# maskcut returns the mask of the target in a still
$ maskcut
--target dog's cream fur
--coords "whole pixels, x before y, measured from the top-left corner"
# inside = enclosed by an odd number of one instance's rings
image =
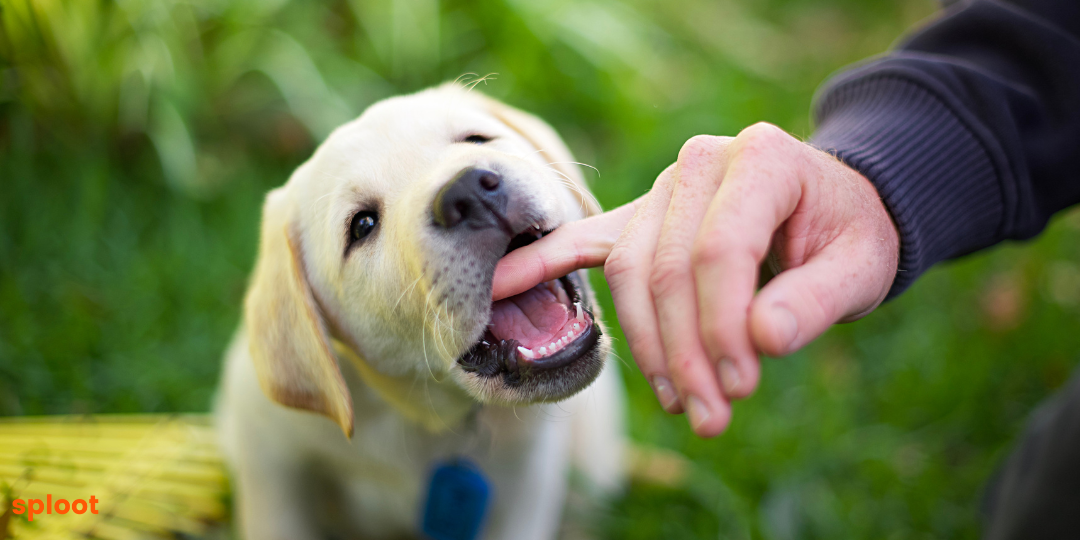
[[[451,83],[409,96],[393,98],[372,106],[358,119],[336,130],[284,185],[268,194],[264,208],[260,251],[245,305],[244,321],[228,351],[217,407],[220,438],[233,474],[239,527],[247,540],[339,538],[406,538],[415,536],[430,469],[441,460],[467,455],[492,482],[493,498],[483,537],[494,539],[554,538],[567,491],[567,472],[572,462],[591,486],[607,491],[620,485],[622,473],[622,397],[617,375],[609,365],[588,389],[561,403],[535,404],[574,392],[589,380],[573,380],[537,396],[464,371],[455,361],[480,338],[490,314],[491,276],[495,258],[476,259],[470,251],[431,231],[431,203],[438,190],[465,167],[494,168],[545,230],[598,211],[566,147],[551,128],[538,119]],[[377,235],[348,249],[347,226],[359,207],[378,210]],[[460,141],[474,132],[495,138],[482,146]]]

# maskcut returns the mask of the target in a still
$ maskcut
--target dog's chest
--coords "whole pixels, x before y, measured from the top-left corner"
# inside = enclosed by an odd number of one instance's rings
[[[568,438],[568,425],[543,420],[551,414],[545,407],[526,407],[517,409],[481,408],[468,426],[434,435],[392,414],[373,414],[357,424],[357,431],[351,443],[339,446],[322,460],[351,516],[350,520],[360,533],[374,537],[415,533],[422,519],[434,472],[437,468],[463,460],[474,465],[490,493],[484,519],[485,537],[501,537],[495,533],[504,523],[515,520],[509,516],[517,506],[542,504],[546,499],[561,500],[562,492],[534,479],[542,477],[562,477],[566,466],[565,443]]]

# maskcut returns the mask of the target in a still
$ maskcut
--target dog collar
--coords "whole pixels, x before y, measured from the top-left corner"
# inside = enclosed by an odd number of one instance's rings
[[[428,432],[438,434],[449,430],[460,424],[474,408],[475,402],[457,388],[449,388],[441,383],[433,385],[418,379],[417,375],[391,376],[377,371],[354,350],[339,340],[332,339],[333,348],[339,359],[344,358],[354,367],[365,385],[372,389],[388,404],[407,419],[424,427]]]

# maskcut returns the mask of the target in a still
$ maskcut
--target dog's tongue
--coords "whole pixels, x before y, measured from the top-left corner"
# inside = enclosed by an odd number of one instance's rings
[[[562,285],[556,281],[552,281],[538,285],[520,294],[492,303],[492,318],[489,328],[492,334],[499,340],[517,340],[523,346],[530,349],[539,347],[556,340],[565,333],[563,329],[573,316],[568,308],[569,300]]]

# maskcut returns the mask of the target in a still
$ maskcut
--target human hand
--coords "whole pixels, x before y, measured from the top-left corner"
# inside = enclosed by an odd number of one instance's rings
[[[692,429],[703,438],[720,434],[731,420],[730,400],[750,396],[760,380],[759,352],[780,357],[800,349],[835,323],[855,320],[874,310],[886,296],[897,270],[899,236],[874,187],[861,174],[770,124],[753,124],[735,137],[696,136],[683,145],[677,162],[661,173],[650,192],[632,203],[598,216],[566,224],[537,242],[508,254],[496,268],[493,296],[498,300],[581,268],[604,265],[618,318],[634,358],[667,412],[687,411]],[[781,271],[756,294],[759,266],[770,254]]]

